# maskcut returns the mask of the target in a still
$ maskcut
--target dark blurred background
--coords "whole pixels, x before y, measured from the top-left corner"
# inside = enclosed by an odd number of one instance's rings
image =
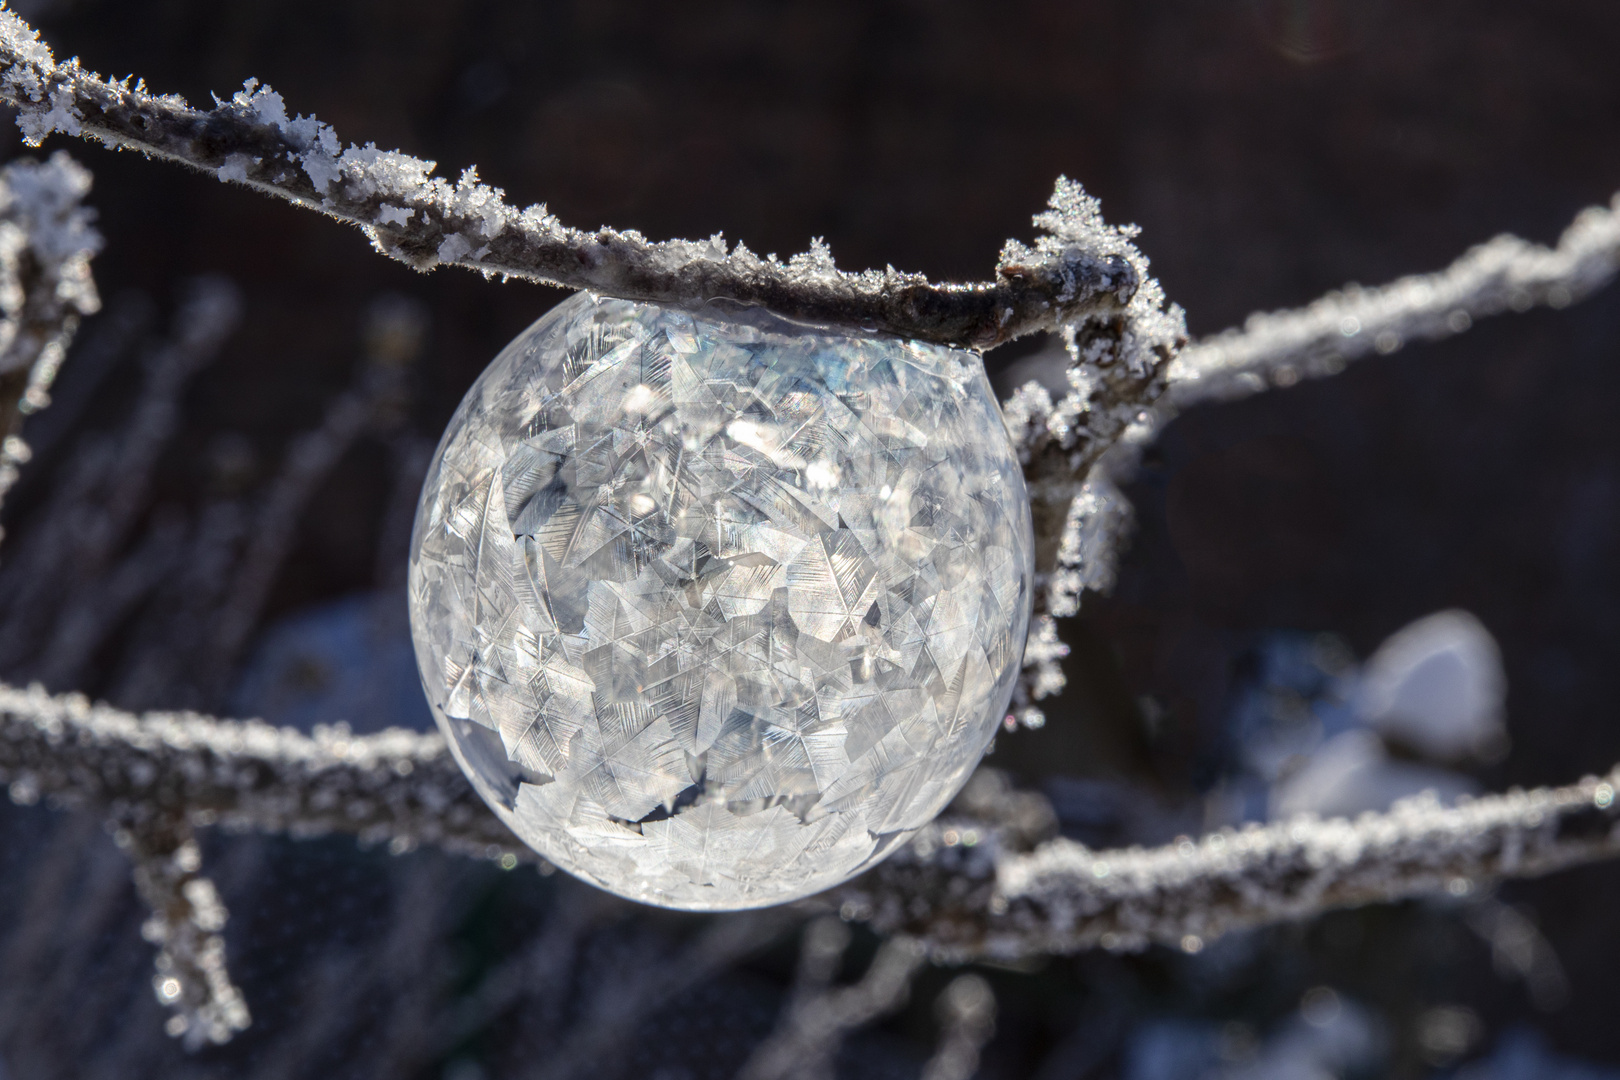
[[[1620,190],[1620,6],[1600,0],[1161,0],[1153,3],[798,0],[654,5],[607,0],[287,0],[273,5],[194,0],[44,0],[25,9],[60,55],[204,103],[256,76],[346,137],[435,159],[450,178],[470,163],[518,204],[543,201],[567,224],[636,228],[655,238],[724,235],[785,257],[823,236],[843,268],[891,265],[956,280],[988,277],[1003,239],[1024,237],[1060,172],[1099,196],[1109,220],[1142,225],[1141,246],[1197,336],[1240,322],[1249,311],[1299,305],[1333,287],[1437,268],[1500,230],[1549,244],[1577,210]],[[1140,521],[1112,597],[1090,596],[1065,629],[1070,685],[1041,729],[1002,736],[990,763],[1049,793],[1122,785],[1180,829],[1196,829],[1232,753],[1231,711],[1279,634],[1329,635],[1355,658],[1416,617],[1450,606],[1474,612],[1500,643],[1508,681],[1509,755],[1472,771],[1484,789],[1568,781],[1620,761],[1615,664],[1620,641],[1620,289],[1571,309],[1493,319],[1457,339],[1360,362],[1339,377],[1190,412],[1166,431],[1129,490]],[[355,230],[208,177],[53,136],[92,171],[106,250],[93,265],[104,299],[147,311],[158,335],[198,274],[224,275],[241,291],[242,322],[180,398],[179,423],[154,472],[148,511],[198,515],[209,500],[270,485],[289,447],[359,375],[378,297],[404,298],[424,332],[390,429],[355,439],[313,489],[225,694],[123,703],[269,712],[262,668],[343,602],[393,595],[390,527],[412,446],[430,445],[487,360],[564,294],[447,269],[423,277],[374,253]],[[983,1076],[1225,1076],[1324,986],[1368,1015],[1379,1051],[1343,1067],[1366,1075],[1429,1076],[1460,1067],[1547,1076],[1565,1058],[1620,1071],[1618,867],[1594,867],[1504,888],[1496,901],[1540,928],[1568,990],[1541,1001],[1460,911],[1417,902],[1265,931],[1199,957],[1056,958],[1036,971],[991,971],[1001,1010]],[[107,1075],[248,1075],[281,1052],[277,1024],[295,1025],[305,968],[259,962],[267,919],[318,937],[292,914],[226,888],[233,965],[261,1021],[234,1045],[189,1058],[164,1042]],[[733,972],[685,1043],[692,1059],[604,1058],[603,1075],[726,1076],[771,1022],[734,1003],[781,995],[793,944]],[[330,880],[377,881],[396,871],[344,844],[278,842],[257,887],[344,924]],[[58,1015],[0,1011],[0,1052],[13,1080],[90,1074],[85,1040],[47,1053],[18,1024],[79,1025],[67,992]],[[849,1045],[848,1075],[913,1076],[933,1037],[927,993],[904,1014]],[[483,883],[484,906],[458,916],[464,954],[498,953],[500,919],[524,921],[561,885]],[[399,1076],[525,1076],[511,1033],[465,1042]],[[144,611],[137,601],[64,687],[116,698]],[[115,430],[137,389],[137,363],[111,360],[86,387],[77,431]],[[75,444],[64,434],[6,506],[8,547],[42,514]],[[27,837],[65,828],[39,808],[5,811],[14,898],[37,862]],[[288,1075],[370,1075],[365,1040],[357,1035]],[[1216,1064],[1156,1065],[1152,1053],[1201,1040]],[[162,1025],[137,972],[135,986],[125,1023]],[[1045,346],[1031,341],[988,354],[992,375]],[[683,933],[650,914],[630,914],[633,933]],[[466,874],[452,859],[438,858],[426,881]],[[302,677],[317,690],[339,676],[305,664]],[[139,922],[133,898],[107,926]],[[655,1015],[636,1038],[665,1043]]]

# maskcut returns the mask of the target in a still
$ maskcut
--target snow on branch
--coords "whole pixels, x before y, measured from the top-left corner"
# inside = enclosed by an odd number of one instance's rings
[[[532,857],[475,795],[438,736],[395,729],[365,737],[351,737],[342,726],[318,729],[314,737],[255,721],[223,721],[188,713],[129,714],[75,695],[52,696],[36,685],[25,691],[0,684],[0,777],[14,802],[29,804],[43,797],[64,805],[92,807],[132,825],[173,817],[190,824],[306,836],[341,832],[368,842],[386,842],[399,853],[428,842],[465,855]]]
[[[650,241],[634,231],[603,228],[589,232],[566,227],[541,204],[518,210],[468,168],[455,183],[431,176],[436,163],[368,145],[344,145],[332,128],[309,116],[290,117],[281,95],[249,78],[241,92],[205,111],[176,96],[153,94],[139,81],[112,82],[82,68],[75,59],[59,63],[31,27],[14,13],[0,9],[0,97],[19,107],[18,123],[34,146],[53,132],[97,139],[112,147],[138,149],[318,210],[361,228],[379,250],[422,270],[449,264],[631,299],[693,305],[717,297],[762,304],[790,318],[876,328],[907,337],[978,348],[1122,310],[1140,284],[1128,260],[1054,230],[1033,248],[1009,244],[991,282],[968,284],[931,283],[921,275],[888,270],[851,273],[837,269],[825,244],[813,240],[810,251],[783,262],[714,237],[704,241]]]
[[[1426,895],[1466,898],[1498,879],[1535,876],[1620,855],[1620,808],[1614,804],[1619,767],[1602,779],[1590,777],[1565,787],[1518,790],[1442,806],[1430,792],[1396,803],[1389,811],[1327,821],[1308,816],[1188,838],[1158,848],[1096,851],[1065,839],[1050,840],[1026,854],[1000,854],[1008,829],[994,822],[943,818],[920,833],[910,847],[840,892],[843,914],[922,939],[935,957],[1011,959],[1092,949],[1136,950],[1157,942],[1192,953],[1231,930],[1312,917],[1328,910]]]
[[[1352,821],[1301,819],[1181,840],[1161,848],[1098,852],[1059,838],[1018,854],[1050,825],[1041,797],[972,784],[953,812],[921,831],[910,846],[866,876],[826,895],[842,914],[921,941],[936,959],[1008,958],[1093,949],[1136,949],[1157,941],[1192,950],[1233,929],[1308,917],[1326,910],[1431,893],[1465,897],[1494,879],[1529,876],[1620,855],[1615,790],[1620,776],[1485,797],[1447,807],[1421,797]],[[254,721],[223,721],[190,714],[133,715],[70,696],[0,686],[0,777],[15,802],[51,801],[95,807],[134,831],[164,820],[306,836],[341,832],[403,852],[423,842],[482,857],[533,859],[477,798],[438,737],[396,729],[360,738],[334,727],[311,737]]]
[[[1618,192],[1607,206],[1591,206],[1579,213],[1552,249],[1506,234],[1474,247],[1441,272],[1404,277],[1377,289],[1350,285],[1297,310],[1252,314],[1241,329],[1231,329],[1184,348],[1168,369],[1169,403],[1179,409],[1204,400],[1244,396],[1272,385],[1288,387],[1302,378],[1336,374],[1348,361],[1373,353],[1390,354],[1410,341],[1439,339],[1468,330],[1477,318],[1544,305],[1561,310],[1609,283],[1620,269],[1620,196]]]
[[[240,990],[231,982],[225,963],[225,944],[222,934],[228,915],[212,881],[199,873],[201,863],[200,850],[186,827],[166,828],[148,822],[144,827],[115,829],[115,841],[133,861],[136,889],[153,912],[142,928],[143,937],[160,947],[154,966],[153,990],[158,1002],[172,1011],[165,1030],[194,1050],[207,1043],[222,1044],[250,1025],[250,1014]]]
[[[1153,334],[1171,360],[1148,377],[1122,380],[1119,365],[1095,365],[1078,349],[1068,375],[1074,390],[1057,405],[1037,382],[1022,387],[1003,405],[1008,425],[1027,457],[1043,575],[1042,620],[1076,613],[1084,589],[1107,592],[1113,584],[1117,554],[1133,517],[1120,485],[1131,477],[1140,453],[1181,410],[1201,402],[1230,399],[1342,371],[1348,362],[1372,354],[1390,354],[1412,341],[1435,340],[1467,331],[1480,318],[1544,305],[1560,310],[1610,283],[1620,268],[1620,192],[1607,205],[1582,209],[1552,249],[1506,234],[1469,250],[1443,271],[1405,277],[1381,287],[1346,286],[1300,309],[1251,315],[1244,325],[1187,345],[1176,341],[1179,313],[1173,309],[1137,320],[1138,332]],[[1018,710],[1029,726],[1039,726],[1042,714],[1030,702],[1060,691],[1065,682],[1054,656],[1030,652]],[[1106,415],[1099,387],[1114,388]],[[1044,647],[1041,633],[1031,632],[1032,650]]]
[[[31,456],[18,433],[24,416],[48,404],[48,392],[82,316],[94,314],[101,306],[88,264],[103,242],[91,223],[95,213],[81,204],[91,185],[90,173],[60,150],[43,163],[22,159],[0,168],[0,498],[13,486],[20,466]]]

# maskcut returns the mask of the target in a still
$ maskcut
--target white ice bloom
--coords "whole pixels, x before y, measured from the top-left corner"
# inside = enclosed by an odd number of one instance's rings
[[[437,249],[436,256],[440,262],[454,262],[471,253],[474,245],[464,236],[458,233],[447,236]]]
[[[247,182],[248,178],[247,167],[255,162],[248,154],[234,153],[227,156],[225,163],[216,170],[216,177],[222,181]]]

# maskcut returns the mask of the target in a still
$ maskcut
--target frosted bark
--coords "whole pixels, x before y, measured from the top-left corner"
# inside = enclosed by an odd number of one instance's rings
[[[1226,931],[1308,917],[1326,910],[1426,894],[1466,896],[1501,878],[1532,876],[1620,855],[1614,791],[1620,777],[1613,773],[1562,787],[1508,792],[1447,807],[1421,797],[1352,821],[1304,819],[1220,832],[1151,849],[1094,851],[1060,838],[1018,853],[1043,827],[1039,796],[970,787],[955,812],[924,829],[914,843],[875,871],[823,897],[846,916],[919,939],[936,959],[1009,958],[1094,949],[1128,950],[1159,942],[1195,951]],[[100,809],[113,817],[175,815],[185,823],[307,836],[339,832],[401,852],[426,842],[471,856],[533,860],[474,794],[437,737],[396,729],[362,738],[323,728],[314,737],[252,721],[225,721],[189,714],[130,714],[70,696],[0,686],[0,780],[19,803],[41,798]]]
[[[32,455],[19,434],[23,417],[49,403],[49,390],[82,317],[99,311],[100,302],[88,265],[103,241],[92,225],[94,212],[81,204],[91,187],[91,174],[60,151],[43,163],[22,159],[0,168],[0,500],[15,482],[20,468]]]
[[[222,1044],[250,1025],[250,1015],[243,996],[230,979],[225,965],[225,944],[221,933],[229,916],[211,880],[200,873],[200,852],[188,828],[133,821],[115,831],[116,842],[133,860],[136,888],[153,912],[141,929],[145,939],[159,946],[152,987],[158,1002],[172,1011],[165,1028],[171,1036],[181,1038],[190,1050],[210,1043]]]
[[[1313,917],[1325,911],[1424,895],[1468,897],[1504,878],[1530,877],[1620,855],[1615,792],[1620,776],[1615,772],[1561,787],[1516,790],[1444,806],[1427,793],[1352,820],[1305,817],[1190,837],[1156,848],[1097,851],[1065,839],[1051,840],[1022,855],[1006,853],[1007,825],[943,817],[893,859],[836,895],[846,916],[870,921],[880,930],[917,935],[938,959],[1010,959],[1099,948],[1129,952],[1157,943],[1195,953],[1228,931]]]
[[[1391,354],[1411,341],[1436,340],[1467,331],[1481,318],[1543,306],[1562,309],[1610,283],[1620,268],[1620,196],[1618,192],[1607,206],[1591,206],[1579,212],[1552,249],[1504,234],[1468,251],[1442,271],[1405,277],[1381,287],[1346,286],[1299,309],[1251,315],[1242,326],[1184,346],[1166,315],[1139,322],[1174,358],[1147,379],[1122,380],[1117,365],[1097,362],[1077,348],[1068,376],[1075,389],[1058,404],[1035,382],[1020,388],[1004,405],[1008,426],[1028,465],[1038,536],[1037,562],[1045,587],[1038,599],[1047,614],[1060,617],[1076,613],[1084,589],[1105,592],[1112,588],[1118,554],[1133,517],[1120,487],[1133,473],[1142,449],[1183,409],[1205,401],[1228,400],[1341,372],[1347,363],[1365,356]],[[1028,652],[1021,694],[1032,701],[1059,691],[1064,679],[1054,663]],[[1030,704],[1022,716],[1038,725],[1040,709]],[[1104,437],[1077,441],[1076,430]]]
[[[977,1074],[981,1051],[994,1033],[996,1006],[994,994],[988,982],[976,973],[956,976],[935,1002],[942,1029],[940,1043],[934,1054],[924,1067],[920,1080],[969,1080]]]
[[[1204,400],[1240,397],[1273,386],[1289,386],[1304,378],[1336,374],[1347,362],[1371,354],[1390,354],[1411,341],[1436,340],[1468,330],[1478,318],[1544,306],[1563,309],[1609,283],[1620,268],[1620,196],[1618,192],[1607,206],[1593,206],[1580,211],[1552,249],[1505,234],[1469,250],[1443,271],[1405,277],[1376,289],[1349,285],[1297,310],[1251,314],[1241,329],[1230,329],[1184,348],[1168,370],[1168,404],[1178,410]]]
[[[54,131],[98,140],[112,147],[140,150],[320,211],[361,228],[380,251],[424,271],[446,263],[629,299],[693,305],[718,296],[764,305],[790,318],[879,329],[911,338],[978,348],[1124,310],[1141,284],[1128,260],[1050,231],[1032,248],[1009,242],[992,281],[968,284],[934,283],[919,275],[888,269],[851,273],[837,268],[824,242],[784,262],[714,236],[704,241],[650,241],[635,231],[606,228],[584,231],[565,226],[541,204],[518,209],[468,167],[455,183],[431,176],[436,163],[369,145],[344,144],[332,128],[309,116],[289,116],[282,96],[250,78],[233,98],[201,111],[174,95],[153,94],[139,81],[115,82],[85,70],[74,60],[59,63],[31,27],[11,11],[0,11],[0,97],[18,107],[23,137],[34,146]]]
[[[51,696],[38,686],[25,690],[0,686],[0,777],[15,802],[30,803],[42,797],[64,804],[99,809],[114,817],[136,811],[150,818],[169,813],[192,825],[287,833],[297,836],[343,833],[402,852],[424,842],[466,854],[533,859],[473,793],[438,736],[397,729],[357,739],[340,727],[321,729],[313,736],[255,721],[223,721],[188,713],[129,714],[75,695]]]

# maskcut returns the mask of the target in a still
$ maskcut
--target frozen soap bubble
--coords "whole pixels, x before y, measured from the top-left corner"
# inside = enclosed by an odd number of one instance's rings
[[[625,897],[693,911],[777,904],[828,888],[883,859],[938,813],[967,779],[1003,717],[1020,664],[1031,604],[1032,527],[1022,474],[978,358],[946,347],[792,324],[758,309],[712,304],[697,312],[580,295],[562,303],[509,344],[474,385],[454,416],[428,474],[413,536],[409,589],[417,658],[435,718],[476,789],[522,840],[563,869]]]

